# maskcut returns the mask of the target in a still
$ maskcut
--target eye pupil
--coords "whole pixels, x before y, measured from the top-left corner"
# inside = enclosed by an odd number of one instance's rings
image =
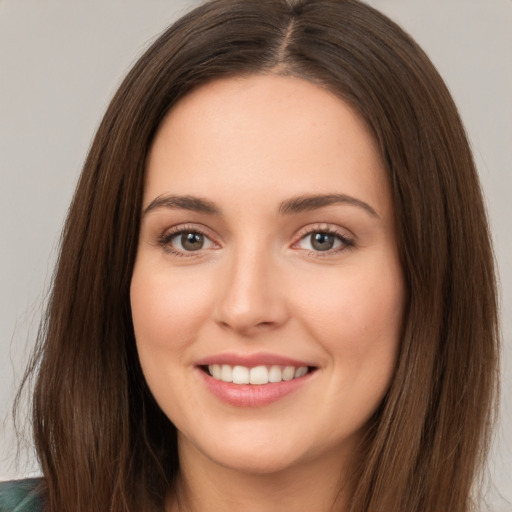
[[[188,251],[195,251],[199,250],[203,247],[204,243],[204,236],[199,233],[184,233],[181,237],[181,243],[183,248]]]
[[[311,235],[311,244],[314,249],[320,251],[324,251],[332,249],[334,245],[334,237],[327,233],[318,232]]]

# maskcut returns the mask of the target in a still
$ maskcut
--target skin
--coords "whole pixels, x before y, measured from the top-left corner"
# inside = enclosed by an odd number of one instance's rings
[[[344,101],[319,86],[297,78],[267,75],[218,80],[202,86],[181,100],[166,117],[158,130],[148,158],[139,246],[131,286],[131,303],[139,356],[147,382],[161,408],[178,429],[181,474],[175,493],[169,495],[168,510],[192,510],[227,511],[330,510],[334,502],[343,511],[350,496],[350,475],[365,426],[389,388],[397,356],[405,294],[398,254],[390,188],[378,149],[362,118]],[[317,369],[298,390],[263,407],[238,407],[221,401],[208,390],[196,365],[199,359],[226,352],[239,354],[270,353],[306,361]],[[343,194],[353,199],[299,211],[280,212],[282,203],[303,195]],[[193,196],[210,202],[220,211],[216,214],[159,204],[154,200],[170,195]],[[184,251],[179,231],[205,233],[202,249]],[[327,231],[333,232],[334,248],[324,251],[312,245],[311,234]]]

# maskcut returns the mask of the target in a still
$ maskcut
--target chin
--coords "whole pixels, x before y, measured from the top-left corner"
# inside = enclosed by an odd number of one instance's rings
[[[328,462],[336,464],[354,448],[353,440],[333,439],[327,431],[321,436],[308,436],[303,428],[296,430],[289,426],[276,429],[270,428],[261,424],[248,426],[244,430],[239,423],[237,428],[226,428],[222,435],[211,435],[218,430],[211,429],[210,436],[201,438],[193,436],[186,438],[181,434],[180,444],[182,451],[194,456],[201,455],[212,464],[247,475],[275,475],[306,466],[310,467],[317,462]]]
[[[226,468],[243,474],[252,475],[269,475],[284,472],[288,469],[295,467],[304,461],[298,455],[296,450],[292,453],[287,454],[270,449],[264,450],[256,450],[252,447],[246,450],[225,446],[221,454],[212,454],[211,458],[217,464]]]

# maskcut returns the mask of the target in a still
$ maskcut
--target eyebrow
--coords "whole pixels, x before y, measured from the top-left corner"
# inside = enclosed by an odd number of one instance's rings
[[[282,202],[278,210],[280,214],[285,215],[310,211],[335,204],[346,204],[361,208],[371,215],[380,219],[380,217],[377,213],[370,205],[363,201],[345,194],[322,194],[318,195],[303,195],[292,198]],[[144,209],[143,214],[144,215],[155,209],[163,207],[173,209],[181,209],[193,211],[210,215],[221,216],[221,210],[211,201],[201,198],[188,195],[184,196],[174,195],[162,195],[157,197]]]
[[[339,203],[361,208],[371,215],[380,219],[380,217],[374,209],[367,203],[361,200],[345,194],[325,194],[323,195],[302,195],[285,201],[280,205],[279,212],[282,214],[290,214],[313,210]]]
[[[151,211],[161,207],[164,207],[172,209],[181,209],[194,211],[211,215],[220,215],[220,209],[213,203],[204,199],[192,196],[164,195],[166,196],[158,196],[144,209],[143,214],[144,215]]]

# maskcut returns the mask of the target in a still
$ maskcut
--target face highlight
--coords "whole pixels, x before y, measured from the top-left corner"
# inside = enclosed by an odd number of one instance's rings
[[[404,284],[398,257],[390,189],[376,143],[358,114],[341,99],[314,84],[296,78],[268,75],[218,80],[196,89],[173,107],[158,130],[148,158],[139,246],[131,286],[131,304],[138,352],[144,375],[158,404],[177,427],[181,457],[190,454],[205,461],[242,472],[271,473],[313,461],[340,470],[339,461],[349,461],[367,423],[387,392],[396,362],[404,303]]]

